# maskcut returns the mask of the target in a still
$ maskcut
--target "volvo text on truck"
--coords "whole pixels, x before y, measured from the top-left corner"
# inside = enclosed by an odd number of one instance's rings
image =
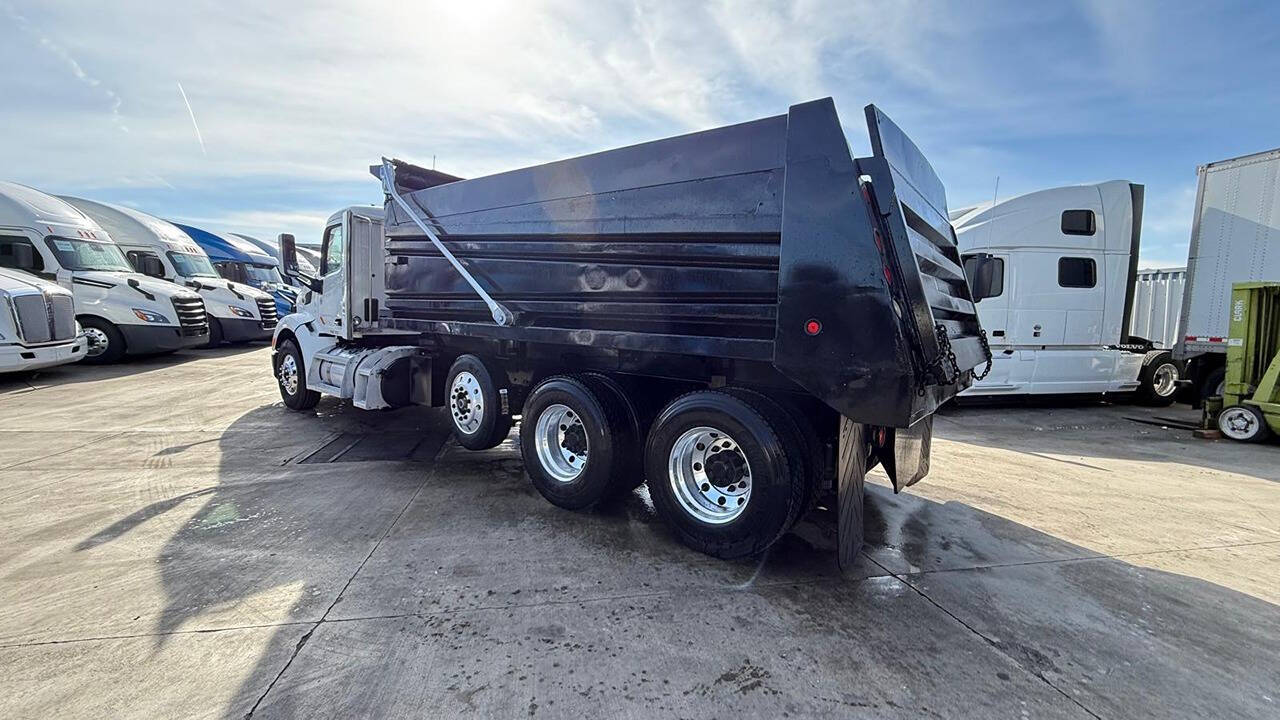
[[[1120,180],[1095,184],[1051,188],[951,213],[963,258],[993,257],[997,291],[977,304],[982,324],[989,332],[994,361],[990,374],[962,393],[966,396],[1090,393],[1136,393],[1147,404],[1171,404],[1179,387],[1180,367],[1168,349],[1161,349],[1153,339],[1137,336],[1131,326],[1137,276],[1144,186]]]
[[[34,189],[11,182],[0,182],[0,264],[20,269],[56,283],[73,292],[75,315],[87,338],[85,363],[111,363],[127,355],[158,354],[207,343],[208,329],[204,304],[199,295],[188,289],[136,272],[107,232],[86,215],[64,201]]]
[[[202,248],[172,223],[131,208],[62,195],[64,200],[86,214],[106,230],[124,252],[127,260],[138,272],[190,288],[200,295],[204,303],[209,325],[208,346],[215,347],[225,342],[239,343],[270,338],[278,320],[275,299],[265,292],[220,277]]]
[[[0,373],[31,371],[77,361],[84,358],[87,341],[74,318],[74,300],[71,292],[53,283],[5,265],[14,259],[12,255],[0,255]]]
[[[371,410],[417,404],[447,407],[458,443],[477,450],[501,444],[517,419],[524,466],[538,492],[555,505],[578,510],[647,482],[655,510],[685,544],[726,559],[766,549],[822,497],[835,512],[840,563],[847,568],[862,546],[863,476],[879,462],[899,491],[928,473],[933,413],[970,383],[974,368],[990,361],[949,221],[943,185],[915,145],[875,106],[865,108],[873,155],[854,159],[830,98],[794,106],[782,115],[469,180],[391,160],[371,169],[384,183],[384,209],[350,208],[333,216],[323,235],[320,273],[275,334],[273,366],[284,403],[297,411],[314,407],[323,393]],[[281,236],[285,265],[292,266],[293,237]],[[979,266],[974,280],[980,287],[991,275]]]
[[[1181,310],[1181,336],[1174,355],[1185,362],[1197,399],[1223,395],[1233,283],[1280,281],[1280,148],[1269,151],[1198,166],[1198,187],[1189,248],[1186,281]]]

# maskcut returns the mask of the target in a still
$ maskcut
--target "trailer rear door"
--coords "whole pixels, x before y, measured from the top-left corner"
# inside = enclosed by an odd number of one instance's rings
[[[1179,344],[1179,356],[1188,357],[1207,352],[1226,352],[1232,283],[1280,280],[1280,153],[1279,149],[1204,166],[1199,169],[1200,180],[1188,260],[1187,285],[1183,300],[1181,323],[1183,339]]]

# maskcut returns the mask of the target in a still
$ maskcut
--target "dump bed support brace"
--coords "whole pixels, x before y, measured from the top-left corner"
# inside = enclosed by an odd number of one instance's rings
[[[398,193],[395,183],[395,169],[391,159],[382,158],[381,179],[385,192],[409,217],[429,239],[459,274],[482,299],[490,311],[495,323],[500,326],[514,326],[514,314],[504,306],[493,299],[464,266],[442,242],[438,236],[420,216],[418,212]]]

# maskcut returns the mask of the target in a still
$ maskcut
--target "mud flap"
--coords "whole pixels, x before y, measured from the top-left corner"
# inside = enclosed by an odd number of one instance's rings
[[[883,467],[893,484],[895,492],[900,492],[904,488],[916,483],[928,474],[932,432],[933,416],[930,415],[909,428],[876,428],[871,434],[872,453]]]
[[[846,571],[852,568],[864,544],[864,479],[867,467],[868,449],[865,426],[842,417],[840,422],[837,482],[837,530],[838,562],[841,570]]]

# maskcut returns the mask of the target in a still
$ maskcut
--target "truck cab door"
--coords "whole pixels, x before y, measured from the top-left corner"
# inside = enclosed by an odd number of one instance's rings
[[[353,210],[349,210],[343,215],[347,226],[347,254],[348,278],[344,325],[354,335],[377,330],[379,303],[385,292],[385,252],[382,242],[382,221]]]
[[[349,275],[348,246],[351,212],[346,211],[339,221],[326,227],[321,245],[320,289],[316,303],[316,316],[321,334],[329,334],[345,339],[351,339],[350,313],[348,309]]]

